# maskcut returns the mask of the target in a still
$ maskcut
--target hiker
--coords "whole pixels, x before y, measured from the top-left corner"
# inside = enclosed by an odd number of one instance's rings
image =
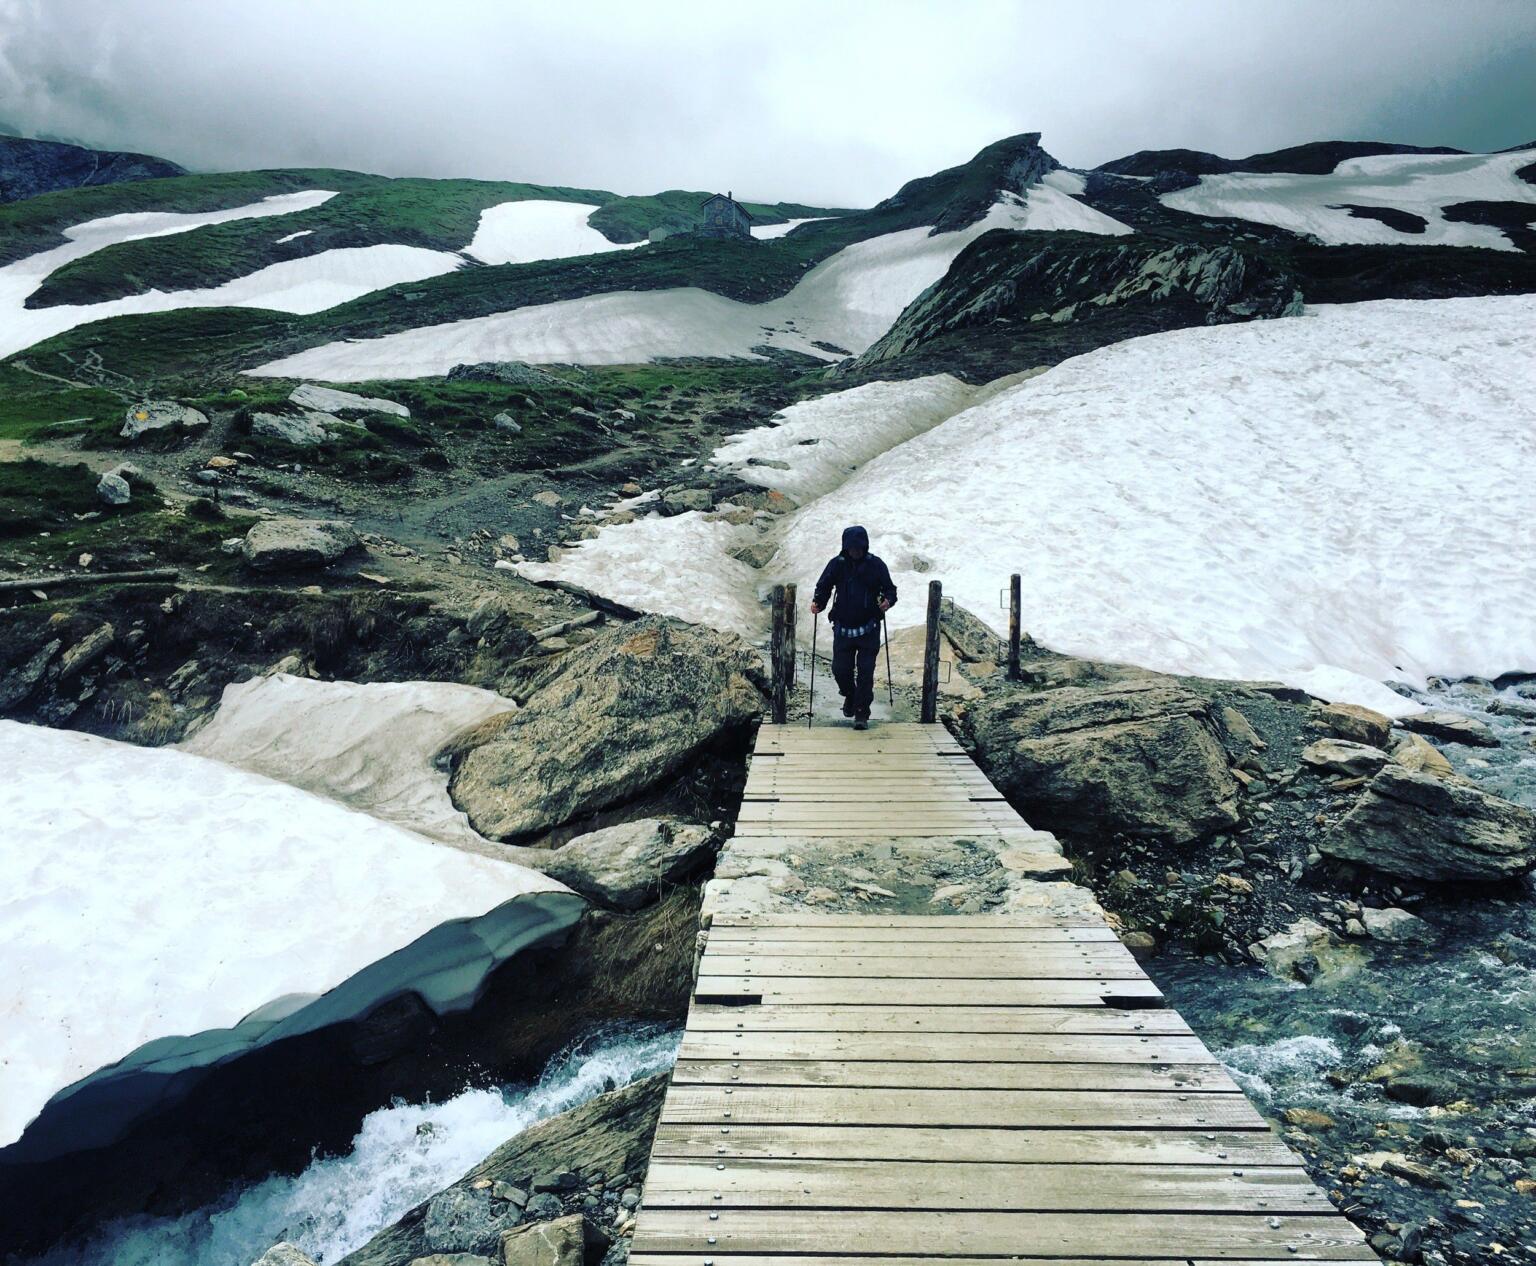
[[[824,609],[834,589],[837,595],[829,616],[834,634],[832,668],[837,685],[844,698],[843,715],[854,718],[854,729],[867,729],[873,695],[873,679],[883,614],[897,601],[897,591],[885,562],[869,552],[869,535],[863,526],[849,526],[842,532],[842,552],[827,563],[816,585],[810,609],[814,617]]]

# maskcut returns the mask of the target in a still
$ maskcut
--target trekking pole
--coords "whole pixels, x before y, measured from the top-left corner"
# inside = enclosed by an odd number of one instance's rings
[[[888,701],[893,710],[894,707],[894,694],[889,643],[888,627],[884,611],[882,614],[882,628],[884,637],[888,684]]]
[[[807,715],[807,727],[811,728],[813,723],[814,705],[814,689],[816,662],[816,650],[817,634],[819,626],[819,613],[813,613],[813,637],[811,655],[808,710]]]

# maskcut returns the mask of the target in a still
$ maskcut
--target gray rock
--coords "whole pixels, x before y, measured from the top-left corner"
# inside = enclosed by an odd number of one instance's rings
[[[1376,774],[1351,811],[1323,836],[1319,846],[1323,853],[1400,877],[1427,882],[1490,881],[1522,874],[1536,866],[1536,814],[1459,779],[1447,779],[1389,763]]]
[[[1448,710],[1429,710],[1399,718],[1396,725],[1413,733],[1423,734],[1445,741],[1477,746],[1498,746],[1498,739],[1489,726],[1473,717]]]
[[[361,396],[353,393],[313,384],[301,384],[290,393],[289,400],[304,409],[330,413],[346,410],[392,414],[401,417],[410,417],[410,411],[407,406],[387,399]]]
[[[531,1197],[524,1209],[528,1219],[543,1221],[557,1216],[562,1213],[564,1207],[558,1195],[552,1192],[541,1192]]]
[[[251,434],[276,439],[296,446],[309,447],[324,443],[332,437],[324,425],[325,421],[340,422],[327,414],[310,412],[292,413],[258,412],[251,417]]]
[[[1393,761],[1411,770],[1425,773],[1438,777],[1454,777],[1454,769],[1448,760],[1437,748],[1421,735],[1411,733],[1406,735],[1392,748],[1391,757]]]
[[[1175,841],[1195,839],[1236,825],[1238,788],[1205,701],[1170,678],[1148,677],[1095,685],[1069,686],[1038,692],[1002,690],[969,706],[961,722],[990,778],[1012,799],[1021,804],[1030,822],[1053,832],[1110,832]]]
[[[0,677],[0,712],[6,711],[27,698],[42,678],[49,664],[62,646],[61,639],[54,639],[41,647],[23,664]]]
[[[1313,723],[1328,734],[1358,743],[1384,749],[1388,739],[1392,722],[1383,714],[1360,705],[1337,703],[1320,708],[1313,717]]]
[[[522,362],[489,362],[455,365],[446,376],[451,380],[489,381],[515,385],[535,387],[559,386],[564,385],[561,379]]]
[[[1338,774],[1351,777],[1371,776],[1388,761],[1388,754],[1379,748],[1343,739],[1323,738],[1308,745],[1301,753],[1302,762],[1322,772]]]
[[[1358,952],[1343,945],[1327,927],[1309,918],[1302,918],[1284,929],[1248,946],[1249,953],[1273,975],[1279,978],[1310,983],[1319,976],[1343,970],[1357,960]]]
[[[477,604],[466,622],[466,631],[474,638],[493,636],[508,625],[511,617],[511,609],[502,599],[490,595]]]
[[[496,429],[511,433],[520,433],[523,427],[509,414],[505,412],[499,412],[492,419],[493,425]]]
[[[449,1253],[434,1253],[412,1259],[408,1266],[497,1266],[497,1260],[481,1254],[451,1252]]]
[[[690,511],[708,511],[714,506],[714,494],[707,488],[678,488],[665,491],[657,505],[663,514],[674,515]]]
[[[578,836],[534,863],[543,871],[584,896],[611,908],[633,911],[660,899],[667,885],[675,884],[694,874],[715,851],[716,837],[707,827],[646,818]]]
[[[529,1193],[525,1190],[503,1181],[495,1180],[492,1186],[492,1194],[495,1199],[508,1201],[520,1209],[526,1206],[529,1199]]]
[[[422,1232],[427,1248],[434,1252],[491,1254],[496,1251],[502,1233],[520,1221],[519,1210],[506,1202],[494,1201],[488,1189],[455,1185],[436,1195],[428,1202],[422,1222]]]
[[[1435,930],[1429,923],[1407,911],[1396,907],[1379,909],[1366,908],[1361,911],[1365,931],[1374,939],[1390,943],[1433,942],[1436,938]]]
[[[275,1245],[254,1262],[251,1266],[318,1266],[314,1259],[290,1243],[283,1241]]]
[[[704,748],[747,726],[761,713],[760,660],[738,636],[652,615],[630,624],[612,626],[561,658],[535,684],[524,706],[483,743],[468,750],[457,763],[451,786],[452,797],[481,834],[502,839],[542,832],[580,816],[630,799],[674,774]]]
[[[171,429],[192,430],[208,427],[209,419],[198,410],[169,400],[152,400],[135,403],[126,411],[124,424],[119,433],[121,438],[136,439],[148,433]]]
[[[577,1213],[548,1222],[527,1225],[510,1232],[502,1239],[501,1250],[505,1266],[582,1266],[600,1261],[610,1242],[609,1238],[581,1214]]]
[[[127,480],[119,473],[108,471],[100,476],[96,489],[97,498],[104,504],[111,506],[121,506],[129,503],[133,492]]]
[[[251,567],[258,570],[312,569],[326,566],[360,547],[360,540],[350,525],[339,521],[273,519],[260,521],[250,529],[241,546],[241,554]]]

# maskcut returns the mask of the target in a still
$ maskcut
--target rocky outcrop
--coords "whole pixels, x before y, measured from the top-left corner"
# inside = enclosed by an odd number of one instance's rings
[[[707,827],[652,818],[618,825],[579,836],[544,857],[535,857],[532,864],[579,893],[609,908],[628,911],[638,909],[659,899],[667,887],[695,876],[714,854],[719,840]]]
[[[525,362],[488,362],[454,365],[446,376],[451,380],[494,382],[517,386],[544,387],[563,385],[562,380],[554,375],[538,369]]]
[[[257,523],[250,530],[241,545],[241,555],[252,569],[267,571],[313,569],[327,566],[360,547],[360,538],[349,524],[339,521],[270,519]]]
[[[15,202],[56,190],[171,177],[185,174],[185,169],[168,160],[138,153],[92,149],[62,142],[5,136],[0,138],[0,203]]]
[[[1174,841],[1192,840],[1233,826],[1238,820],[1236,801],[1238,788],[1206,701],[1169,678],[1149,677],[1096,685],[1068,686],[1039,692],[1009,691],[996,693],[968,708],[961,722],[985,771],[1034,824],[1059,832],[1116,833]]]
[[[666,1075],[658,1075],[593,1099],[570,1111],[537,1124],[510,1139],[448,1189],[415,1208],[340,1262],[337,1266],[405,1266],[430,1252],[474,1252],[503,1261],[501,1239],[510,1229],[540,1222],[548,1224],[580,1212],[589,1196],[594,1200],[593,1221],[621,1226],[631,1215],[623,1197],[643,1176],[667,1081]],[[549,1190],[534,1195],[536,1181],[547,1176]],[[437,1206],[457,1211],[454,1219],[431,1211]],[[469,1215],[473,1209],[485,1215],[478,1221]]]
[[[1422,734],[1445,741],[1475,746],[1498,746],[1498,738],[1486,723],[1463,713],[1446,710],[1429,710],[1399,718],[1396,724],[1403,729],[1416,734]]]
[[[1460,779],[1447,779],[1390,762],[1377,773],[1353,808],[1319,842],[1322,853],[1406,879],[1425,882],[1487,882],[1521,875],[1536,866],[1536,815]]]
[[[1393,761],[1411,770],[1439,777],[1454,777],[1454,769],[1445,756],[1432,744],[1420,735],[1407,734],[1392,748],[1391,757]]]
[[[313,1258],[290,1243],[283,1241],[275,1245],[254,1262],[251,1266],[317,1266]]]
[[[152,433],[187,432],[209,427],[209,419],[200,410],[169,400],[149,400],[136,403],[127,410],[123,426],[119,433],[120,437],[133,440]]]
[[[507,1266],[598,1266],[611,1242],[611,1238],[582,1214],[573,1214],[548,1222],[525,1225],[505,1234],[501,1242],[501,1261]]]
[[[304,411],[295,413],[257,412],[251,416],[250,429],[252,435],[276,440],[299,447],[313,447],[324,443],[333,437],[333,432],[327,430],[327,423],[335,425],[341,421],[328,413]]]
[[[562,658],[505,724],[458,754],[450,792],[481,834],[502,840],[533,835],[628,800],[674,775],[702,750],[744,732],[761,711],[760,661],[739,637],[655,615],[608,630]]]

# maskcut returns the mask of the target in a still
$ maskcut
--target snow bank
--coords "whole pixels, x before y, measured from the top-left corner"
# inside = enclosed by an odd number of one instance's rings
[[[1022,573],[1025,628],[1059,650],[1223,678],[1278,678],[1326,697],[1351,699],[1397,713],[1415,708],[1379,682],[1536,669],[1536,436],[1530,401],[1536,398],[1536,296],[1386,302],[1313,308],[1302,318],[1178,331],[1131,340],[1076,358],[955,417],[866,465],[856,476],[794,517],[772,570],[804,584],[834,547],[843,523],[864,522],[904,592],[892,626],[921,621],[926,580],[941,577],[947,594],[1002,629],[998,595],[1011,571]]]
[[[515,704],[490,691],[444,682],[366,683],[326,682],[278,673],[225,687],[218,711],[208,724],[179,746],[183,750],[297,786],[449,845],[484,843],[449,797],[447,772],[433,764],[438,751],[460,731],[515,708]]]
[[[1343,161],[1328,175],[1237,173],[1204,176],[1194,187],[1163,195],[1162,202],[1173,209],[1212,217],[1236,217],[1314,236],[1326,244],[1452,245],[1517,250],[1501,230],[1490,226],[1446,221],[1441,213],[1447,205],[1474,200],[1536,202],[1536,188],[1514,174],[1533,160],[1530,151],[1482,155],[1376,155]],[[1428,224],[1422,233],[1403,232],[1372,218],[1356,216],[1341,207],[1347,204],[1391,208],[1423,217]]]
[[[860,353],[883,335],[908,304],[942,276],[963,248],[992,228],[1037,229],[1065,228],[1104,233],[1130,231],[1053,186],[1033,186],[1025,199],[1006,194],[978,223],[958,231],[933,235],[926,226],[879,236],[842,249],[813,268],[786,296],[760,304],[741,303],[697,288],[608,293],[403,331],[373,339],[336,341],[245,371],[257,375],[348,381],[442,375],[457,364],[504,359],[538,363],[620,364],[687,356],[757,358],[753,348],[770,345],[832,361],[841,357],[818,344]]]
[[[201,1069],[273,1041],[357,1016],[410,988],[439,1012],[466,1007],[496,964],[571,925],[583,903],[540,873],[451,849],[289,786],[182,751],[142,748],[77,733],[0,721],[0,818],[9,828],[0,856],[0,978],[6,982],[0,1049],[6,1091],[0,1104],[0,1143],[4,1160],[29,1161],[108,1142]]]
[[[547,200],[524,200],[495,205],[482,212],[475,236],[466,249],[467,253],[488,264],[505,264],[571,257],[632,248],[644,243],[614,243],[586,223],[596,205]]]
[[[783,410],[780,422],[728,437],[709,459],[712,464],[727,468],[746,481],[785,493],[801,504],[833,490],[861,466],[882,453],[926,431],[972,403],[975,390],[949,374],[901,382],[878,382],[805,401]]]
[[[768,240],[784,236],[800,225],[820,220],[834,217],[807,217],[796,219],[791,219],[778,224],[752,225],[749,230],[752,236],[761,240]]]
[[[334,192],[317,190],[274,197],[243,207],[199,214],[141,213],[103,218],[66,229],[67,244],[0,267],[0,359],[83,324],[112,317],[196,307],[245,306],[304,314],[317,312],[390,285],[420,280],[455,270],[463,262],[456,253],[398,245],[340,248],[277,263],[214,287],[168,292],[156,291],[90,304],[26,308],[25,302],[47,277],[67,263],[118,242],[183,232],[205,225],[243,218],[286,214],[316,206],[334,196]]]

